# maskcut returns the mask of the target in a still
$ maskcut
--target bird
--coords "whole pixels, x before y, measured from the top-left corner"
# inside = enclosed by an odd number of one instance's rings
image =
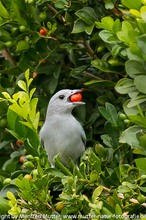
[[[72,110],[76,107],[85,104],[85,102],[81,101],[82,95],[81,97],[82,90],[78,89],[63,89],[54,94],[50,100],[47,109],[45,121],[40,131],[40,140],[46,151],[51,165],[54,166],[54,160],[53,160],[56,155],[59,155],[60,161],[65,165],[69,165],[71,159],[76,165],[80,157],[83,153],[85,151],[86,139],[85,131],[80,123],[72,114]],[[75,98],[79,96],[79,98]]]

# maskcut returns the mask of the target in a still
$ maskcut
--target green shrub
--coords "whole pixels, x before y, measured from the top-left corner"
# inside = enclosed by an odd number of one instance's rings
[[[0,79],[0,153],[1,157],[0,164],[0,214],[26,219],[47,218],[58,218],[63,219],[67,218],[90,219],[114,218],[124,219],[137,218],[142,219],[145,212],[146,187],[145,144],[146,127],[145,118],[145,68],[145,40],[146,28],[145,22],[146,4],[144,0],[91,1],[87,0],[73,1],[63,0],[59,1],[45,0],[0,0],[0,48],[1,52]],[[72,161],[70,166],[66,167],[55,157],[55,168],[50,167],[45,151],[40,144],[38,134],[40,128],[44,120],[48,101],[54,92],[63,88],[84,88],[85,106],[74,112],[83,125],[87,135],[87,148],[77,168]]]

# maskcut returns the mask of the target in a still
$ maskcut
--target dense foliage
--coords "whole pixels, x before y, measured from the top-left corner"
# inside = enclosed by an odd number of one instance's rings
[[[146,0],[140,0],[97,0],[0,0],[0,7],[0,142],[0,211],[1,219],[10,219],[10,214],[12,218],[29,219],[71,219],[75,218],[82,219],[143,219],[146,212],[146,109],[145,103],[146,99],[146,52],[145,48],[146,34]],[[48,102],[53,93],[64,88],[83,88],[85,106],[80,107],[73,112],[83,125],[87,136],[87,143],[86,150],[77,168],[72,161],[69,167],[65,167],[56,156],[54,168],[50,167],[45,151],[40,144],[38,134],[44,120]]]

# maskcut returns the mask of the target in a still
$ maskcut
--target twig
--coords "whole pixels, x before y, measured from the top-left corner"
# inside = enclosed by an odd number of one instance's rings
[[[85,74],[97,80],[103,80],[103,79],[97,76],[93,75],[94,74],[87,72],[89,71],[84,71]]]
[[[139,203],[137,199],[132,198],[128,200],[131,201],[129,202],[136,204],[138,204],[144,207],[146,207],[146,203]],[[119,193],[118,196],[119,198],[124,199],[124,197],[123,193]]]
[[[83,40],[83,44],[85,48],[86,48],[88,53],[91,57],[91,58],[96,59],[97,59],[97,57],[94,52],[89,43],[84,39]]]
[[[58,19],[64,23],[65,23],[65,20],[63,16],[59,15],[59,13],[52,5],[48,4],[48,8],[54,15],[55,13],[55,15]]]
[[[13,58],[9,50],[7,49],[5,49],[1,51],[2,55],[4,56],[5,60],[8,60],[14,67],[16,64],[16,62]]]

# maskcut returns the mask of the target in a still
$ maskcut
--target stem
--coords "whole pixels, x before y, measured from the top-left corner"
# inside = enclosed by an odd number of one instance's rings
[[[55,13],[55,15],[58,19],[64,23],[65,23],[65,20],[63,16],[59,15],[59,13],[52,5],[48,4],[48,8],[54,15]]]
[[[91,58],[96,59],[97,59],[97,57],[94,52],[89,43],[84,39],[83,40],[83,44],[86,49],[88,53],[91,57]]]
[[[8,60],[14,67],[16,64],[16,62],[13,58],[9,50],[7,49],[5,49],[1,51],[2,55],[4,56],[5,60]]]
[[[104,80],[102,78],[95,76],[97,75],[92,75],[94,74],[87,72],[89,71],[84,71],[85,74],[97,80]]]

